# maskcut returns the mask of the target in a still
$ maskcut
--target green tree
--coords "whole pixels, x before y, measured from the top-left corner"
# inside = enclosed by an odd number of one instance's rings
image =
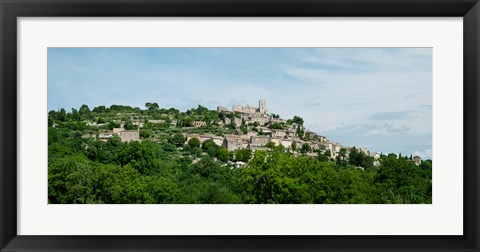
[[[143,139],[147,139],[151,137],[152,135],[153,137],[153,134],[151,130],[149,129],[141,129],[140,132],[140,137]]]
[[[303,118],[300,117],[295,115],[291,121],[292,123],[296,123],[303,126],[304,122]]]
[[[354,147],[350,150],[350,152],[348,156],[348,160],[349,164],[356,166],[362,167],[364,168],[368,168],[373,166],[373,161],[374,161],[373,157],[370,157],[366,155],[366,154]]]
[[[178,147],[182,146],[185,142],[185,137],[180,133],[176,133],[170,138],[170,142]]]
[[[297,143],[296,142],[292,142],[291,147],[291,148],[294,153],[297,149]]]
[[[327,150],[323,153],[319,151],[318,154],[318,160],[322,162],[325,162],[330,160],[330,154],[331,156],[330,150]]]
[[[219,148],[218,153],[218,159],[224,162],[226,162],[230,160],[231,159],[231,155],[230,150],[229,152],[227,148],[222,146],[222,147]]]
[[[148,102],[145,104],[145,106],[149,112],[153,113],[157,111],[158,109],[159,111],[159,107],[158,103],[154,103]]]
[[[347,156],[347,150],[345,148],[341,148],[336,158],[336,162],[337,166],[344,167],[348,165]]]
[[[271,141],[269,142],[264,146],[270,149],[273,149],[275,147],[275,143]]]
[[[92,112],[99,113],[106,113],[107,111],[106,107],[104,106],[96,106],[98,107],[94,107],[94,110],[93,108]]]
[[[87,105],[83,104],[79,109],[79,113],[82,115],[85,115],[90,113],[90,109]]]
[[[273,123],[270,128],[273,129],[281,129],[284,127],[279,123]]]
[[[247,162],[249,161],[252,155],[252,151],[249,149],[238,149],[234,151],[235,159],[236,160],[240,161]]]
[[[306,153],[310,152],[311,150],[311,148],[309,144],[307,143],[303,143],[301,149],[301,153],[305,154]]]
[[[194,137],[195,138],[191,138],[188,142],[188,145],[192,148],[196,147],[199,148],[201,143],[200,144],[200,140],[198,138]]]

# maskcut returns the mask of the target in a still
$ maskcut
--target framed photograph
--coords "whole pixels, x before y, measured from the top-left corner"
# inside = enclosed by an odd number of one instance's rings
[[[1,203],[0,251],[92,251],[233,250],[398,251],[479,251],[478,92],[480,8],[478,1],[356,1],[342,2],[320,1],[143,1],[3,1],[0,6],[2,17],[0,126],[1,152]]]

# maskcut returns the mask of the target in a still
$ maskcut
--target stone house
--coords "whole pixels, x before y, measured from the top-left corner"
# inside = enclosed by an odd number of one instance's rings
[[[331,146],[331,152],[335,157],[338,156],[339,153],[341,148],[343,147],[338,143],[331,143],[332,148]]]
[[[117,134],[124,130],[123,128],[113,128],[113,133],[116,134]]]
[[[313,150],[319,150],[320,148],[320,147],[319,143],[314,141],[310,141],[310,143],[308,143],[310,146],[313,152]]]
[[[217,106],[217,112],[228,112],[228,109],[222,106]]]
[[[157,119],[159,120],[149,119],[148,122],[152,124],[160,124],[165,122],[165,120]]]
[[[237,126],[240,126],[242,123],[242,119],[240,118],[234,118],[233,124]]]
[[[259,127],[259,129],[262,133],[267,134],[271,134],[272,133],[271,129],[270,129],[266,127]]]
[[[250,146],[257,147],[261,147],[267,145],[270,141],[270,137],[268,136],[252,136],[250,140]]]
[[[286,132],[282,130],[274,129],[271,130],[272,136],[273,137],[282,138],[282,140],[285,136],[286,138]]]
[[[205,134],[207,135],[200,135],[199,137],[200,143],[202,143],[207,140],[211,140],[213,137],[213,135]]]
[[[243,143],[242,139],[238,136],[227,136],[224,138],[223,145],[223,146],[227,148],[229,151],[233,151],[237,149],[242,149],[243,147]]]
[[[249,137],[256,136],[258,135],[258,133],[252,130],[248,130],[250,131],[247,131],[246,135],[248,138],[249,139],[251,138]]]
[[[133,125],[139,127],[137,128],[142,128],[144,127],[144,123],[139,120],[133,120],[132,123]],[[123,125],[122,128],[124,127]]]
[[[201,127],[206,126],[206,122],[202,121],[193,121],[192,124],[193,126],[199,128],[197,127]]]
[[[378,160],[380,158],[381,154],[380,152],[370,152],[370,156],[374,158],[374,160]]]
[[[265,125],[265,124],[270,122],[270,118],[268,115],[259,113],[252,113],[254,114],[249,114],[244,116],[244,120],[248,123],[254,123],[256,122],[260,124],[258,125]]]
[[[285,132],[286,136],[289,137],[297,137],[297,135],[296,131],[293,131],[289,130]]]
[[[413,159],[415,161],[415,165],[419,166],[420,165],[422,161],[421,157],[417,156],[414,156]]]
[[[361,148],[357,148],[366,155],[369,156],[370,154],[369,150],[367,149],[369,148],[359,147]]]
[[[250,147],[250,143],[248,139],[243,139],[241,140],[242,142],[242,149],[246,149]]]
[[[123,130],[125,131],[121,131],[119,134],[120,137],[122,142],[140,141],[140,132],[137,130]]]
[[[231,123],[231,119],[227,117],[224,117],[223,120],[224,124],[230,124]]]
[[[105,142],[109,139],[113,137],[114,133],[109,131],[110,132],[99,132],[98,137],[97,139],[101,141],[105,141]]]
[[[277,146],[281,145],[282,141],[281,138],[273,137],[270,138],[270,142],[276,143],[274,144]]]
[[[200,135],[198,134],[186,134],[185,137],[185,143],[187,144],[189,140],[193,139],[191,138],[196,138],[200,140]]]
[[[281,141],[281,145],[285,147],[286,148],[291,148],[291,146],[293,142],[292,140],[288,139],[282,139]]]

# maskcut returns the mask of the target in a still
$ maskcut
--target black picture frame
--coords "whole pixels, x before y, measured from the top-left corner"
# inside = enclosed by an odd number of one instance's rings
[[[0,251],[186,251],[333,251],[480,251],[479,226],[479,185],[480,179],[478,170],[479,130],[479,115],[480,6],[477,0],[291,0],[141,0],[96,0],[0,0],[1,43],[0,50],[1,59],[0,77],[0,176],[1,180],[0,205]],[[305,16],[356,17],[463,17],[464,63],[464,198],[464,235],[460,236],[23,236],[17,235],[17,104],[17,17],[60,17],[64,17],[169,16],[187,17],[192,16],[207,16],[211,17],[232,16],[301,17]]]

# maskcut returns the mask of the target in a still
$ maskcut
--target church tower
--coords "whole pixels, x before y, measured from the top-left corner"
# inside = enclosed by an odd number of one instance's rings
[[[267,112],[266,101],[265,99],[261,99],[260,101],[259,99],[259,112],[262,113],[266,114]]]

